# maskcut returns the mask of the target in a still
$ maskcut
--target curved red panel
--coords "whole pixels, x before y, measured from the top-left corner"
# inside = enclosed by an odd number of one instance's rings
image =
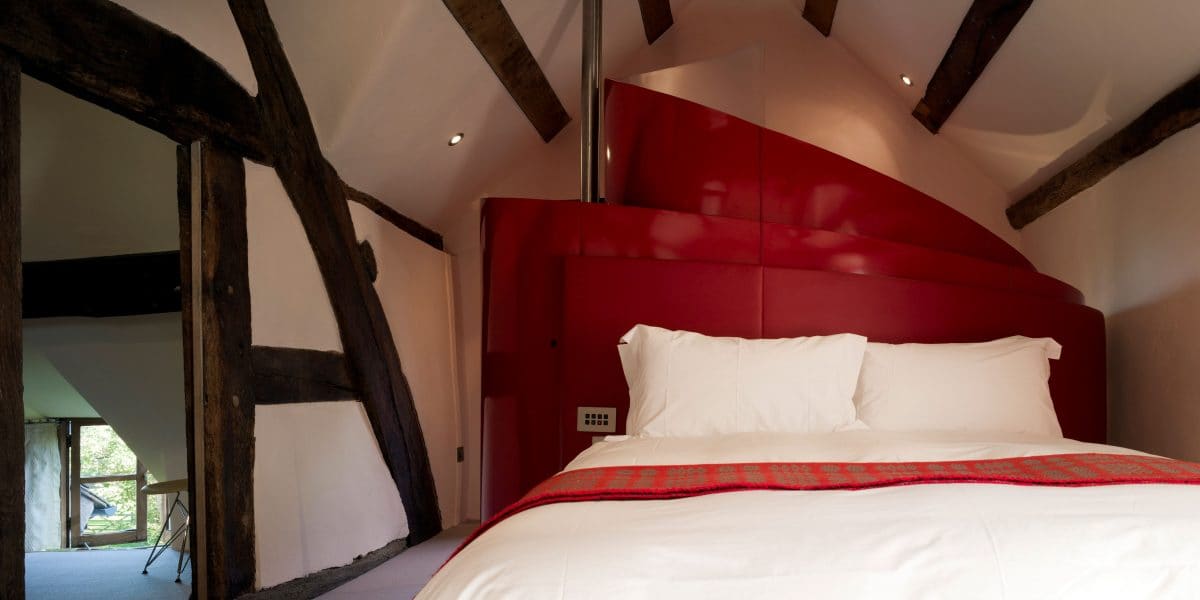
[[[685,100],[629,84],[609,81],[606,87],[605,135],[610,155],[606,175],[606,194],[612,203],[755,220],[860,235],[950,252],[1032,270],[1031,264],[1012,246],[968,217],[922,192],[837,154],[712,109]]]
[[[604,256],[674,260],[703,260],[721,262],[757,264],[760,260],[761,248],[761,227],[759,222],[731,218],[715,217],[692,213],[597,204],[581,205],[581,254],[591,256]]]
[[[605,191],[607,202],[753,220],[760,219],[759,152],[759,127],[732,116],[636,86],[606,81],[605,138],[609,153],[606,169]]]
[[[763,223],[763,265],[884,276],[962,284],[994,289],[1017,291],[1040,297],[1079,304],[1083,303],[1082,293],[1069,285],[1035,271],[987,261],[973,257],[863,236],[771,223]]]
[[[762,220],[871,237],[963,254],[1013,266],[1032,269],[1030,262],[1009,244],[968,217],[933,198],[896,180],[836,154],[777,132],[763,129],[761,155],[762,177]]]
[[[857,332],[875,341],[892,343],[909,342],[935,343],[985,341],[1013,335],[1052,337],[1064,347],[1060,360],[1051,361],[1051,393],[1065,437],[1098,443],[1106,440],[1106,368],[1104,318],[1099,311],[1086,306],[1034,297],[1025,294],[935,282],[766,267],[763,276],[763,337],[785,337]]]

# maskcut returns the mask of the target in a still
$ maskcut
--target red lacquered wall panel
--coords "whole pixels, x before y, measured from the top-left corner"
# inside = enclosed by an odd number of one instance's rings
[[[557,374],[561,371],[557,343],[561,339],[563,255],[579,253],[578,203],[523,200],[484,203],[483,214],[484,297],[482,391],[485,398],[507,398],[501,414],[504,426],[484,423],[482,447],[494,450],[512,440],[519,440],[518,463],[498,463],[494,458],[484,457],[484,466],[503,464],[504,468],[485,468],[483,486],[492,493],[484,495],[491,502],[503,505],[512,500],[502,490],[525,491],[558,469],[561,448],[558,428],[544,427],[548,414],[556,416],[559,410]],[[499,436],[504,440],[493,440],[489,436]]]
[[[702,260],[756,264],[760,261],[761,242],[760,237],[761,225],[756,221],[711,216],[682,212],[597,204],[581,206],[581,238],[583,255],[674,260]]]
[[[928,195],[851,160],[807,143],[770,130],[762,129],[762,219],[765,221],[860,235],[964,254],[1000,263],[1032,269],[1027,259],[1005,241],[971,219]]]
[[[758,220],[760,215],[759,172],[759,126],[718,111],[635,86],[609,81],[606,85],[605,141],[612,154],[606,165],[606,197],[609,203],[642,206],[703,214]]]
[[[625,83],[607,81],[605,137],[611,154],[607,167],[606,186],[609,201],[615,203],[764,221],[866,236],[956,253],[1028,269],[1033,266],[1016,249],[975,221],[924,193],[840,155],[689,101]]]
[[[695,104],[623,84],[609,84],[606,132],[612,153],[608,173],[609,206],[563,201],[489,199],[484,204],[483,517],[489,516],[562,467],[589,444],[593,434],[574,430],[578,406],[617,406],[619,432],[623,431],[629,397],[615,347],[621,334],[637,323],[752,338],[859,332],[879,341],[981,341],[1016,334],[1053,337],[1064,345],[1063,359],[1052,363],[1051,392],[1066,435],[1091,442],[1106,439],[1104,325],[1101,313],[1082,305],[1078,290],[1034,271],[1027,260],[994,234],[934,199],[842,157]]]
[[[755,265],[609,258],[571,257],[566,262],[564,329],[564,360],[562,428],[564,432],[563,464],[588,447],[594,434],[575,431],[577,408],[581,406],[616,406],[618,410],[618,432],[623,432],[628,409],[628,392],[616,349],[619,337],[638,323],[699,332],[715,336],[762,337],[762,267]]]
[[[996,289],[1018,291],[1045,298],[1082,304],[1082,294],[1073,287],[1035,271],[992,262],[968,256],[869,237],[773,223],[763,223],[763,264],[771,266],[886,276],[972,285]]]
[[[1104,442],[1106,434],[1105,334],[1103,314],[1089,307],[1028,296],[1023,294],[936,282],[768,267],[763,272],[763,335],[769,338],[856,332],[876,341],[892,343],[911,342],[933,343],[985,341],[1013,335],[1052,337],[1063,346],[1062,359],[1051,362],[1051,393],[1065,436],[1085,441]]]

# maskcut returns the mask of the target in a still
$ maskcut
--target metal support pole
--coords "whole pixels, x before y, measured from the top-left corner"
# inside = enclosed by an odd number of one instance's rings
[[[581,201],[590,203],[598,201],[598,152],[597,143],[599,131],[599,82],[601,70],[602,44],[602,15],[601,0],[583,0],[583,26],[581,95]]]

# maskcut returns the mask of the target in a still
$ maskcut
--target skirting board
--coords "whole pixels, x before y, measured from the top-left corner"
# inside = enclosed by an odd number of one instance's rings
[[[302,598],[308,599],[315,598],[376,567],[407,550],[406,539],[402,538],[393,541],[380,548],[360,556],[347,565],[329,568],[268,588],[240,596],[242,600],[292,600]]]

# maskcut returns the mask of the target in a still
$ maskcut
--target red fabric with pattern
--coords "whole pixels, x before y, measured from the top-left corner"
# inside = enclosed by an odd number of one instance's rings
[[[538,506],[568,502],[630,500],[666,500],[726,492],[757,490],[852,490],[916,484],[969,483],[1072,487],[1137,484],[1175,484],[1200,485],[1200,464],[1149,456],[1091,453],[959,461],[878,463],[746,463],[687,465],[598,467],[564,472],[549,478],[477,528],[451,555],[451,559],[472,541],[504,519]]]

